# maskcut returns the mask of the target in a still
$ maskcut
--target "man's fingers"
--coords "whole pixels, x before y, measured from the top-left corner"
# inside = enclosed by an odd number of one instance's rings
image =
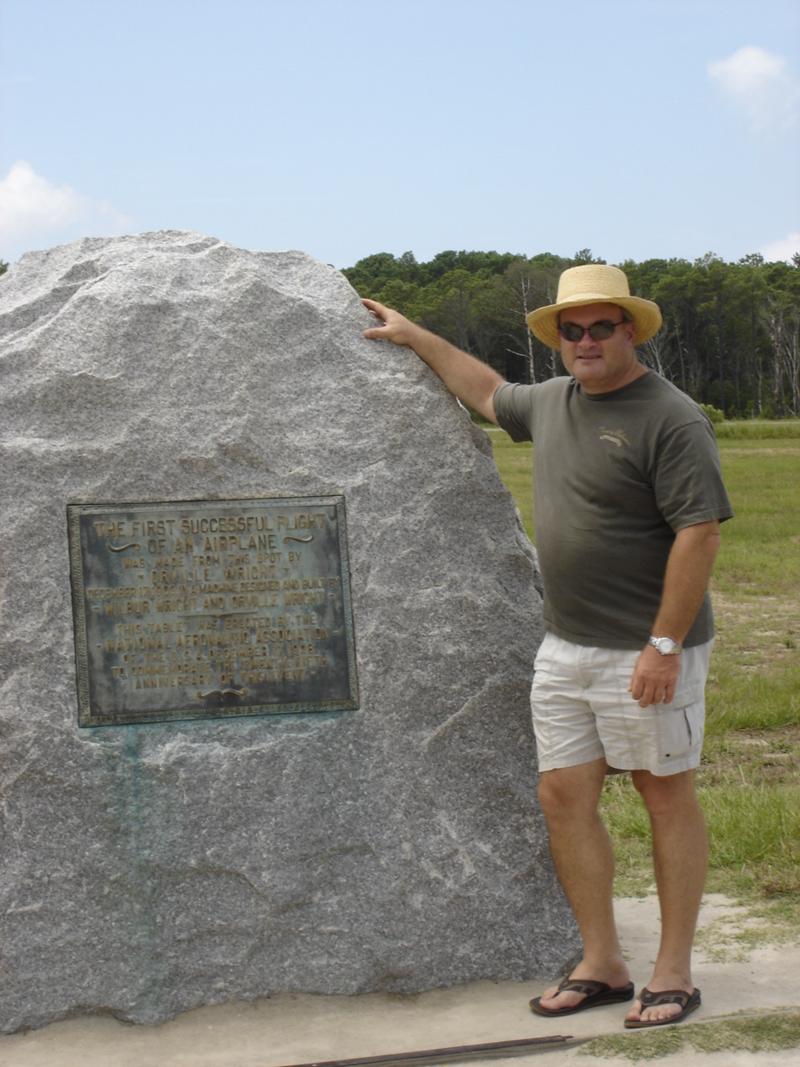
[[[674,694],[674,688],[660,686],[658,683],[639,679],[634,676],[629,686],[631,697],[643,708],[653,705],[671,702]]]
[[[637,701],[640,707],[644,708],[651,705],[668,704],[672,702],[674,695],[674,689],[667,688],[663,689],[657,686],[648,686],[646,685],[641,687],[638,693],[631,691],[632,698]]]
[[[416,327],[399,312],[376,301],[368,298],[362,298],[362,304],[371,314],[376,321],[367,329],[362,332],[362,336],[368,339],[392,343],[396,345],[414,348],[414,338],[425,333]]]
[[[638,669],[634,669],[628,689],[633,699],[638,701],[644,694],[647,688],[648,684],[646,676]]]
[[[368,298],[362,298],[362,304],[372,313],[381,318],[385,318],[385,315],[381,313],[386,311],[385,306],[375,301]]]
[[[367,310],[379,321],[379,325],[371,327],[363,331],[363,337],[367,339],[376,339],[380,340],[386,338],[388,324],[388,309],[383,305],[373,300],[366,298],[362,298],[362,303]]]

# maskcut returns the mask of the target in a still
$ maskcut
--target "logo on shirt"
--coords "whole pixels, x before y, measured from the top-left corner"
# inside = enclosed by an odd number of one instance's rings
[[[604,427],[600,427],[600,432],[599,436],[601,440],[608,441],[621,448],[625,445],[631,445],[624,430],[620,429],[611,429]]]

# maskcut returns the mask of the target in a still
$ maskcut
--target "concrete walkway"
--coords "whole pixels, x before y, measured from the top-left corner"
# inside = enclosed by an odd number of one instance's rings
[[[349,997],[282,994],[250,1003],[234,1003],[195,1010],[157,1027],[130,1026],[105,1017],[80,1017],[57,1023],[38,1031],[0,1037],[1,1067],[268,1067],[563,1034],[579,1038],[621,1033],[626,1005],[613,1005],[557,1020],[538,1018],[528,1011],[527,1000],[541,990],[542,983],[483,982],[411,996],[376,994]],[[800,1003],[800,942],[792,945],[762,945],[735,962],[717,962],[701,949],[696,953],[695,980],[703,992],[704,1004],[691,1018],[698,1022],[739,1011],[798,1007]],[[658,936],[657,902],[651,898],[620,901],[618,918],[636,987],[647,981]],[[782,1067],[800,1064],[800,1048],[781,1052],[690,1054],[684,1051],[669,1058],[670,1064],[727,1067]],[[555,1067],[562,1064],[619,1064],[631,1061],[588,1058],[578,1046],[500,1058],[470,1058],[472,1065],[508,1064],[514,1067]],[[699,926],[741,925],[743,913],[723,898],[711,896],[704,903]],[[631,1031],[626,1039],[635,1042],[640,1035]]]

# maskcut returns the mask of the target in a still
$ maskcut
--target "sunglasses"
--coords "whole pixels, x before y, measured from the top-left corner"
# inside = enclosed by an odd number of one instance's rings
[[[575,343],[581,341],[585,333],[589,334],[590,338],[595,341],[601,341],[610,338],[618,326],[627,321],[623,319],[616,323],[609,320],[601,320],[593,323],[587,327],[580,326],[576,323],[568,322],[558,325],[558,331],[565,340]]]

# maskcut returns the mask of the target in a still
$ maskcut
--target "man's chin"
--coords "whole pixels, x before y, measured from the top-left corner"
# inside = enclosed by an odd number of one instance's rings
[[[579,381],[596,381],[605,378],[606,368],[600,359],[595,361],[585,361],[581,363],[576,362],[573,368],[573,375]]]

